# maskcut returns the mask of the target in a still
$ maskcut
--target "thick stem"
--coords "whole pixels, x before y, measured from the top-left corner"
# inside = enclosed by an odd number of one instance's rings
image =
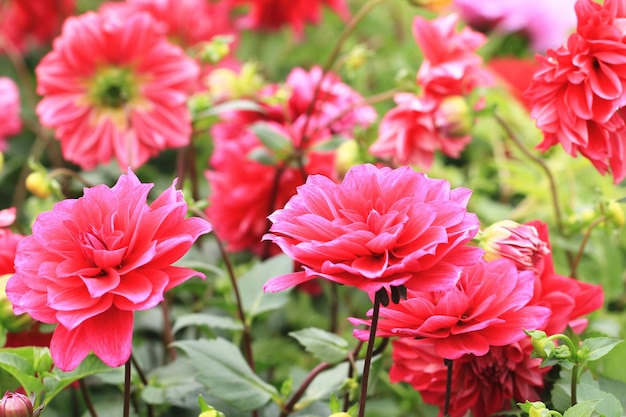
[[[123,417],[129,417],[130,415],[131,388],[131,359],[129,358],[125,365],[124,388],[124,396],[123,413]]]
[[[578,375],[579,365],[574,365],[572,369],[571,388],[570,386],[571,394],[571,406],[573,406],[577,404],[577,387]]]
[[[371,365],[371,361],[373,354],[378,321],[381,301],[381,298],[379,294],[380,291],[387,291],[383,288],[376,293],[374,301],[374,305],[372,319],[370,326],[370,332],[366,354],[365,358],[361,384],[361,388],[359,402],[359,410],[358,417],[365,417],[365,405],[370,371]]]
[[[448,359],[444,359],[444,362],[447,367],[446,386],[443,415],[445,417],[449,416],[449,411],[452,388],[453,368],[453,360]]]

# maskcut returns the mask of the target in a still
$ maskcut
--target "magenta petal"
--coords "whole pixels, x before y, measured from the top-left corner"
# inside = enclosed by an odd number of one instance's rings
[[[63,371],[68,372],[76,368],[89,353],[91,349],[87,335],[84,332],[83,325],[73,330],[67,330],[63,325],[58,325],[53,334],[51,339],[50,346],[51,355],[55,366]]]
[[[314,278],[314,276],[309,276],[303,271],[293,273],[281,275],[273,278],[268,281],[263,287],[264,292],[278,292],[310,280]]]
[[[122,311],[112,307],[110,310],[95,317],[84,324],[84,332],[88,339],[92,351],[106,364],[112,367],[117,367],[125,363],[130,357],[132,348],[133,316],[133,312]],[[115,322],[115,326],[110,324]]]

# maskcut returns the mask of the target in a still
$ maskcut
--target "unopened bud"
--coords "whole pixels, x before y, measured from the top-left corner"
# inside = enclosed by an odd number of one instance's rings
[[[6,392],[0,400],[0,417],[34,417],[33,405],[31,399],[25,395],[20,393]]]
[[[548,255],[550,251],[547,243],[540,239],[537,230],[534,226],[520,224],[510,220],[505,220],[496,223],[484,229],[480,235],[480,246],[486,251],[484,257],[487,261],[502,258],[507,258],[515,262],[517,269],[521,271],[528,270],[537,271],[544,256]]]
[[[51,183],[49,178],[47,178],[46,174],[40,171],[33,171],[26,177],[25,183],[26,189],[36,196],[42,199],[46,199],[51,195],[52,191]]]
[[[626,220],[624,212],[621,204],[614,200],[608,202],[606,209],[606,215],[608,216],[608,220],[614,225],[618,227],[624,226]]]
[[[472,127],[472,115],[468,104],[464,97],[460,96],[450,96],[443,99],[438,108],[435,114],[435,124],[442,135],[451,138],[459,138],[467,136],[470,132]]]
[[[206,80],[207,86],[215,102],[221,102],[234,99],[254,97],[258,91],[264,86],[264,82],[259,73],[259,69],[257,64],[253,62],[247,62],[242,65],[238,72],[234,70],[226,68],[218,68],[212,71],[208,76]]]

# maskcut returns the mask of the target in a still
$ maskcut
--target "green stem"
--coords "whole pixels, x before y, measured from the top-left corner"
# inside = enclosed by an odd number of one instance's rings
[[[383,288],[375,294],[372,320],[370,326],[370,332],[366,354],[365,358],[361,384],[361,388],[359,400],[359,408],[358,417],[365,417],[365,404],[366,400],[368,383],[371,365],[371,361],[373,354],[378,321],[381,301],[380,291],[387,291]]]
[[[579,365],[576,364],[572,369],[572,374],[570,390],[571,390],[571,406],[573,406],[577,404],[577,389],[578,375]]]
[[[607,216],[601,216],[592,222],[587,229],[575,258],[574,259],[571,264],[570,277],[575,278],[577,273],[577,268],[584,254],[584,250],[589,239],[592,231],[597,226],[608,218]]]

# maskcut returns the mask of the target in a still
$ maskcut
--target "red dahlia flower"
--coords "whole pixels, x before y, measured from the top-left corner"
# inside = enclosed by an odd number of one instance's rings
[[[12,232],[8,227],[15,221],[16,215],[15,208],[10,208],[8,209],[0,210],[0,275],[15,273],[14,262],[17,245],[24,236],[20,234]]]
[[[431,292],[407,290],[407,300],[381,308],[376,336],[394,336],[432,339],[435,351],[442,359],[457,359],[466,354],[481,356],[487,354],[491,346],[504,346],[519,340],[525,336],[523,329],[541,328],[551,312],[547,308],[528,305],[533,296],[534,273],[530,272],[518,272],[513,261],[502,259],[490,262],[482,261],[474,265],[464,268],[460,278],[452,289]],[[356,338],[366,340],[369,336],[369,330],[354,330]],[[354,324],[369,324],[367,320],[349,319]]]
[[[470,409],[474,417],[488,417],[500,411],[511,409],[511,402],[536,401],[540,399],[539,390],[544,386],[543,375],[549,368],[540,368],[541,359],[530,357],[532,347],[528,338],[524,337],[517,342],[501,347],[492,347],[485,356],[465,355],[453,362],[452,383],[449,414],[452,417],[464,417]],[[435,352],[435,345],[433,339],[423,339],[401,338],[393,341],[393,363],[389,373],[392,382],[406,382],[419,392],[425,402],[436,405],[443,409],[445,399],[447,368],[443,361]]]
[[[345,0],[231,0],[234,4],[245,5],[249,5],[250,9],[248,13],[241,21],[243,27],[253,29],[274,31],[280,29],[285,25],[289,24],[294,32],[299,36],[303,35],[304,28],[306,23],[318,24],[321,18],[321,10],[323,5],[327,5],[344,19],[348,17],[350,13]]]
[[[537,56],[539,67],[527,92],[532,108],[531,115],[536,121],[536,126],[544,132],[544,139],[537,147],[544,151],[559,143],[572,157],[580,153],[591,161],[595,168],[603,174],[610,170],[617,184],[626,176],[626,148],[622,139],[626,131],[626,124],[619,111],[625,102],[626,68],[626,45],[623,21],[626,16],[626,11],[619,1],[608,0],[601,5],[591,0],[580,0],[575,4],[578,23],[577,31],[569,36],[566,45],[554,50],[547,50],[546,57]]]
[[[22,126],[20,115],[20,100],[18,87],[12,79],[7,77],[0,77],[0,108],[3,110],[0,113],[0,151],[6,150],[7,146],[5,141],[7,137],[19,133]]]
[[[475,263],[482,254],[482,250],[464,245],[478,232],[478,222],[475,215],[467,212],[466,207],[471,191],[464,188],[451,189],[448,181],[432,179],[407,167],[396,169],[380,168],[368,164],[353,167],[346,174],[342,183],[338,184],[321,175],[309,176],[306,183],[298,188],[297,192],[282,209],[275,212],[269,217],[273,224],[266,238],[274,242],[289,256],[302,265],[305,270],[273,278],[263,287],[267,291],[279,291],[317,277],[356,287],[369,292],[401,285],[418,290],[443,290],[454,285],[460,276],[461,268]]]
[[[58,202],[51,211],[40,214],[33,225],[33,234],[23,239],[18,246],[15,262],[16,272],[7,285],[7,294],[16,314],[27,312],[34,318],[45,323],[58,323],[51,340],[51,353],[56,366],[65,371],[73,369],[92,351],[109,366],[116,367],[127,361],[131,353],[134,311],[152,308],[162,301],[164,292],[190,278],[204,275],[191,269],[171,265],[184,255],[199,236],[212,230],[210,224],[199,218],[185,219],[187,206],[181,193],[172,186],[158,197],[151,205],[146,205],[146,198],[153,184],[142,184],[130,170],[128,175],[123,175],[112,189],[102,184],[85,190],[83,198]]]
[[[186,104],[188,94],[196,81],[198,73],[198,65],[178,47],[169,43],[151,16],[146,13],[133,14],[124,19],[113,13],[97,14],[90,12],[83,15],[66,19],[61,36],[55,40],[53,51],[43,58],[36,70],[38,82],[37,92],[44,97],[36,108],[42,124],[55,129],[55,135],[60,140],[64,157],[86,169],[91,169],[115,157],[122,169],[140,166],[164,149],[181,147],[189,144],[191,132],[190,116]]]

